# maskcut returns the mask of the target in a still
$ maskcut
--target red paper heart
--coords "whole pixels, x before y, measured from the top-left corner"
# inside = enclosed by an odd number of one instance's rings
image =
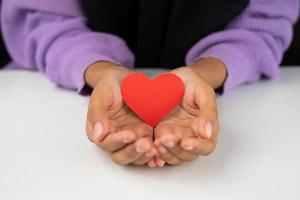
[[[146,76],[140,73],[132,73],[125,78],[122,83],[122,92],[123,99],[130,109],[144,121],[148,124],[153,127],[159,122],[177,106],[181,101],[184,94],[184,85],[182,81],[179,77],[174,74],[168,73],[162,74],[158,76],[152,80]]]

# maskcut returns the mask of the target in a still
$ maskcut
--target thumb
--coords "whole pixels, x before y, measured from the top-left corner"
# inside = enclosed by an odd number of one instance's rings
[[[108,111],[110,107],[113,103],[114,97],[111,86],[106,84],[100,84],[102,85],[97,85],[94,89],[90,99],[87,116],[87,122],[86,126],[87,130],[87,135],[90,140],[95,143],[101,142],[109,133],[113,132],[115,128],[114,127],[110,121]]]
[[[196,132],[202,137],[209,140],[215,140],[219,131],[220,126],[219,128],[218,112],[216,98],[214,91],[209,85],[204,82],[200,82],[197,86],[195,90],[195,101],[200,110],[199,116],[197,122],[196,128],[197,130]]]

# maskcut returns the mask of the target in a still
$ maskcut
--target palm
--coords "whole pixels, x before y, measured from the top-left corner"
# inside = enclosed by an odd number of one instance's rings
[[[175,134],[175,135],[181,139],[185,137],[188,137],[195,136],[195,128],[192,128],[197,124],[197,120],[200,112],[199,109],[195,103],[195,101],[193,97],[195,96],[195,88],[197,87],[192,87],[188,88],[187,86],[185,93],[185,95],[183,99],[181,104],[172,112],[161,122],[160,122],[156,128],[156,134],[158,137],[164,134],[163,132],[167,131],[167,132]]]
[[[90,101],[87,124],[87,130],[89,138],[101,148],[110,153],[111,158],[117,163],[122,165],[129,164],[142,165],[148,162],[156,153],[153,144],[153,128],[142,121],[124,104],[120,91],[120,86],[119,82],[109,78],[102,81],[95,87]],[[101,137],[94,138],[93,135],[97,130],[98,123],[101,124],[100,130],[102,129]],[[94,123],[94,129],[92,126]]]
[[[181,163],[181,159],[183,161],[194,160],[197,156],[182,150],[180,146],[181,142],[185,139],[191,138],[195,138],[197,130],[196,130],[198,118],[198,110],[190,106],[190,102],[187,102],[187,98],[184,98],[183,102],[171,113],[161,122],[157,126],[155,129],[156,146],[157,144],[160,149],[162,144],[168,148],[169,154],[160,154],[161,159],[167,163],[171,165],[177,165]],[[168,143],[173,141],[174,146],[169,146]]]
[[[117,133],[118,131],[127,130],[132,130],[133,132],[137,132],[138,135],[141,136],[141,134],[145,136],[146,135],[150,136],[151,134],[152,136],[152,128],[140,119],[131,111],[127,105],[125,105],[122,103],[121,109],[111,111],[112,115],[110,116],[110,120],[116,129]],[[141,133],[142,130],[145,133]]]
[[[130,109],[124,102],[121,96],[119,90],[121,89],[118,87],[114,89],[110,88],[111,94],[108,96],[111,96],[110,100],[110,105],[108,112],[108,118],[114,130],[114,132],[118,132],[124,130],[131,130],[131,131],[136,133],[138,137],[148,136],[152,136],[153,134],[153,129],[134,114]]]

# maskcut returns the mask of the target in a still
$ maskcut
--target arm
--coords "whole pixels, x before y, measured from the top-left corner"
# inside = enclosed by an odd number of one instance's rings
[[[292,39],[292,26],[296,21],[298,17],[299,7],[299,0],[287,0],[283,1],[277,0],[270,0],[266,1],[258,0],[250,0],[250,4],[244,12],[229,24],[224,31],[218,32],[210,35],[198,42],[191,48],[186,57],[186,61],[187,65],[192,65],[202,77],[205,80],[209,83],[213,83],[212,87],[216,88],[223,85],[224,92],[240,84],[257,81],[263,75],[270,78],[275,77],[279,71],[279,65],[282,59],[284,51],[288,48]],[[205,58],[209,58],[215,63],[207,62]]]
[[[85,84],[84,77],[84,73],[88,66],[99,61],[106,61],[125,66],[132,67],[133,63],[134,57],[123,40],[115,36],[109,34],[93,32],[87,28],[85,24],[86,20],[81,11],[78,1],[72,0],[28,0],[24,1],[14,0],[2,0],[2,19],[3,33],[6,43],[8,49],[14,62],[23,69],[35,69],[43,72],[56,84],[69,89],[76,89],[80,92]]]

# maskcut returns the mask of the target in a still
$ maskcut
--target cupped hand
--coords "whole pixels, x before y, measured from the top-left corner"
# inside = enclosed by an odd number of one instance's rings
[[[178,165],[185,161],[191,161],[196,159],[200,155],[208,155],[215,149],[219,128],[217,107],[214,89],[207,83],[190,67],[181,67],[170,72],[179,76],[183,81],[185,85],[185,93],[181,104],[161,122],[155,127],[154,133],[155,141],[154,143],[158,150],[158,155],[155,156],[156,163],[158,166],[162,166],[166,163],[170,165]]]
[[[153,128],[142,121],[125,105],[122,99],[120,85],[124,77],[128,75],[131,71],[125,68],[117,66],[113,64],[104,62],[100,62],[93,65],[86,71],[85,76],[86,81],[93,89],[90,99],[87,117],[86,128],[88,138],[100,148],[108,152],[113,161],[121,165],[133,164],[134,165],[142,165],[148,163],[155,156],[157,152],[153,142]]]

